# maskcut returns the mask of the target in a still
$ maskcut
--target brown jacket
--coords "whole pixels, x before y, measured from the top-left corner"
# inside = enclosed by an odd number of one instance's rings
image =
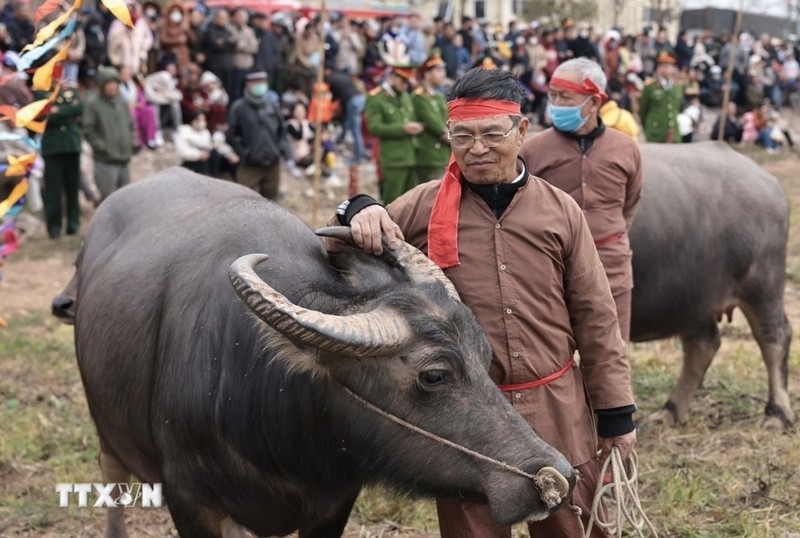
[[[498,220],[482,199],[466,187],[462,192],[458,231],[460,265],[445,271],[487,334],[494,353],[489,375],[499,384],[516,384],[540,379],[560,370],[579,348],[581,356],[580,367],[572,367],[565,375],[544,386],[507,394],[510,401],[542,438],[566,455],[573,465],[583,464],[595,455],[597,436],[593,409],[607,409],[632,405],[634,401],[626,345],[621,337],[610,290],[588,228],[579,207],[569,196],[532,175],[527,184],[520,189],[502,216]],[[394,202],[387,208],[408,242],[427,253],[427,228],[432,207],[441,181],[423,183]]]
[[[180,73],[186,68],[190,61],[190,46],[193,42],[195,38],[189,27],[189,23],[187,15],[180,2],[170,2],[164,7],[163,12],[164,17],[158,30],[158,35],[160,44],[164,53],[173,53]],[[180,11],[184,18],[182,22],[177,24],[171,21],[169,17],[170,13],[175,10]]]
[[[530,173],[542,178],[572,196],[583,211],[595,242],[614,295],[633,289],[632,256],[627,231],[630,227],[642,190],[641,156],[636,142],[622,133],[607,128],[602,135],[596,138],[584,156],[578,142],[550,128],[526,141],[523,145],[520,155],[526,163]],[[613,240],[620,233],[619,239]]]

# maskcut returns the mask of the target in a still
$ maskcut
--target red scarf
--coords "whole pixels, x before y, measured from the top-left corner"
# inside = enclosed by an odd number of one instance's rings
[[[443,269],[459,265],[457,237],[463,173],[452,155],[435,200],[429,221],[428,232],[428,257]],[[450,100],[448,107],[450,121],[462,121],[504,115],[521,116],[520,104],[513,102],[489,99],[463,99]]]

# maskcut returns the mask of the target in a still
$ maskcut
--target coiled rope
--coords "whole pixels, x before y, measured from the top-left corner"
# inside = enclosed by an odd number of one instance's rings
[[[657,533],[653,525],[645,513],[638,494],[638,458],[635,451],[631,451],[627,461],[627,467],[630,473],[626,470],[626,465],[617,446],[613,446],[609,455],[603,464],[599,477],[593,500],[588,526],[584,528],[581,517],[582,513],[581,509],[574,505],[569,506],[576,515],[582,530],[582,538],[589,538],[595,525],[607,534],[621,538],[624,525],[629,522],[637,536],[644,537],[647,529],[653,538],[657,538]],[[616,509],[608,509],[613,513],[607,521],[602,518],[601,507],[603,496],[609,492],[610,492],[616,504]],[[611,481],[606,484],[604,478],[611,467]]]

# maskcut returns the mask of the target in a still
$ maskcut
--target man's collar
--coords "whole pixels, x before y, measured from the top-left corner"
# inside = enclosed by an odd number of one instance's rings
[[[527,183],[528,173],[528,167],[523,158],[517,155],[517,168],[520,172],[518,176],[513,181],[504,183],[492,184],[479,184],[471,183],[468,178],[464,177],[464,182],[470,186],[470,188],[475,187],[478,189],[483,188],[491,189],[496,185],[501,188],[505,186],[513,186],[514,191],[515,190],[523,186]]]
[[[600,116],[598,114],[598,123],[597,127],[587,134],[581,135],[571,132],[565,132],[554,128],[554,130],[563,136],[577,140],[584,139],[594,139],[599,137],[603,135],[606,129],[606,127]]]
[[[391,86],[388,81],[386,81],[382,83],[382,87],[389,95],[393,97],[397,97],[397,93],[395,91]]]

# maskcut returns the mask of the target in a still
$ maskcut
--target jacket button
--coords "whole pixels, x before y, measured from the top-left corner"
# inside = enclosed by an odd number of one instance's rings
[[[58,128],[62,131],[66,131],[66,126],[64,125],[62,125]]]

